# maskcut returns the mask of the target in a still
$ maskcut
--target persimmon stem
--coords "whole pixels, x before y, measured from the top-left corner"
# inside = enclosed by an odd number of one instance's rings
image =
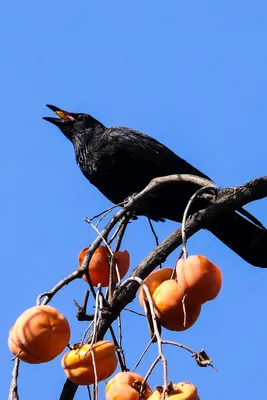
[[[135,277],[131,277],[127,279],[124,283],[132,281],[137,281],[142,288],[145,292],[146,296],[150,309],[152,320],[153,325],[154,333],[157,339],[158,349],[158,355],[159,359],[161,359],[163,366],[163,370],[164,390],[163,392],[164,394],[167,387],[168,380],[167,361],[163,353],[162,345],[162,341],[158,328],[157,322],[157,318],[155,314],[153,303],[153,301],[148,287],[141,278],[140,278],[136,276]],[[142,388],[143,388],[146,381],[144,380],[142,383]],[[158,359],[151,370],[152,371],[158,361]]]
[[[91,349],[95,341],[96,336],[97,322],[97,321],[100,316],[102,308],[100,306],[100,312],[99,309],[100,300],[101,296],[100,297],[101,289],[101,284],[98,284],[96,295],[95,306],[95,310],[94,319],[93,323],[94,323],[93,333],[91,341],[91,345],[90,347]]]
[[[90,350],[92,357],[92,361],[94,373],[95,381],[93,388],[94,396],[94,400],[98,400],[98,381],[97,370],[96,366],[95,357],[94,353],[93,348],[90,348]]]
[[[185,300],[187,295],[186,293],[183,297],[182,301],[182,305],[184,317],[183,326],[186,327],[187,315],[186,311]]]
[[[91,321],[87,328],[85,330],[81,339],[80,345],[81,343],[81,345],[84,344],[85,339],[87,334],[93,325],[94,323],[94,321]]]
[[[116,286],[116,282],[120,283],[121,281],[120,272],[114,255],[112,252],[111,258],[109,261],[110,268],[109,275],[109,284],[105,297],[109,304],[112,300],[113,294]],[[115,232],[112,237],[109,241],[109,247],[115,238],[118,234],[118,240],[115,247],[114,253],[118,251],[120,248],[121,243],[126,230],[129,218],[125,216],[121,219],[121,220]],[[115,279],[114,272],[114,267],[117,277],[117,279]]]
[[[85,221],[90,224],[90,225],[97,233],[102,239],[108,251],[111,258],[110,257],[109,264],[110,268],[109,273],[110,271],[109,278],[108,301],[109,302],[111,301],[116,284],[116,280],[114,274],[114,269],[117,277],[117,281],[120,282],[121,280],[120,274],[116,258],[108,242],[101,234],[101,233],[95,225],[87,218],[86,217]]]
[[[219,189],[215,184],[213,185],[212,186],[210,181],[209,185],[204,186],[199,189],[193,194],[189,200],[184,212],[182,220],[182,225],[181,229],[182,235],[182,249],[184,258],[187,258],[188,255],[186,247],[186,241],[187,243],[186,234],[186,223],[188,216],[189,211],[193,203],[197,198],[197,197],[203,193],[208,191],[212,191],[216,196],[217,194]]]
[[[192,349],[183,344],[177,342],[166,340],[162,340],[162,344],[166,344],[176,346],[182,348],[187,351],[191,353],[194,356],[198,353],[196,352]]]
[[[112,250],[106,239],[101,233],[98,229],[97,226],[96,226],[92,223],[90,219],[86,218],[83,220],[88,223],[95,231],[98,235],[98,237],[100,237],[104,243],[106,247],[110,254],[110,256],[113,256],[114,255]]]
[[[10,386],[9,395],[8,400],[19,400],[18,389],[18,384],[17,382],[18,378],[18,374],[20,361],[16,356],[14,363],[14,365],[12,373],[12,378]]]

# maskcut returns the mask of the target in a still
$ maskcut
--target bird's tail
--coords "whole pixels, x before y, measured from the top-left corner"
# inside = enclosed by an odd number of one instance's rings
[[[225,216],[213,225],[208,228],[213,234],[247,262],[255,266],[263,268],[267,268],[267,230],[258,226],[235,212]]]

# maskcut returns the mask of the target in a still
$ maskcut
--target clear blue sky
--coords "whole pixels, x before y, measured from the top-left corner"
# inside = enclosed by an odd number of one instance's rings
[[[176,1],[94,1],[30,1],[23,2],[4,2],[1,7],[1,100],[1,211],[2,283],[1,291],[2,319],[0,337],[2,359],[0,397],[6,399],[12,370],[11,356],[6,344],[8,331],[19,314],[34,304],[39,293],[48,290],[57,282],[76,268],[78,251],[94,240],[95,232],[82,221],[111,205],[82,175],[75,163],[72,146],[56,128],[40,118],[51,114],[44,104],[51,103],[71,111],[88,112],[108,126],[119,125],[135,128],[160,140],[223,186],[236,185],[266,174],[267,118],[267,1]],[[191,254],[202,253],[222,268],[224,283],[220,296],[213,302],[206,304],[197,324],[185,333],[163,333],[164,337],[181,342],[198,350],[204,348],[213,359],[218,371],[199,368],[184,350],[165,348],[169,360],[169,377],[174,381],[191,381],[198,386],[201,400],[212,400],[261,398],[266,389],[266,364],[264,353],[267,332],[266,301],[266,271],[250,267],[207,232],[201,232],[189,241],[188,249]],[[35,366],[22,364],[19,377],[20,400],[57,399],[65,380],[59,357],[51,363]],[[132,367],[149,338],[145,320],[123,312],[124,340],[128,365]],[[51,302],[69,318],[72,329],[72,342],[78,342],[87,325],[75,320],[76,310],[71,299],[82,301],[86,287],[83,281],[76,281],[57,295]],[[132,268],[155,246],[146,219],[142,218],[130,226],[124,245],[131,253]],[[266,199],[248,206],[267,226]],[[177,224],[167,223],[154,226],[162,240]],[[162,384],[162,373],[159,365],[150,380],[151,386]],[[138,372],[144,374],[156,353],[156,347],[148,355]],[[86,399],[86,388],[79,388],[76,400]],[[166,266],[172,266],[177,256],[177,251],[166,261]],[[138,309],[140,305],[132,303],[131,307]]]

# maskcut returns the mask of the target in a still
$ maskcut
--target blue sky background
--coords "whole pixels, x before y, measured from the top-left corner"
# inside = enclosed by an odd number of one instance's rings
[[[158,139],[211,177],[221,186],[236,185],[266,174],[267,82],[267,1],[176,1],[94,1],[30,1],[24,2],[2,2],[0,15],[1,53],[0,73],[1,87],[1,208],[2,283],[1,288],[2,319],[0,337],[2,359],[0,398],[7,397],[12,368],[11,355],[6,344],[8,331],[20,313],[34,304],[39,293],[47,290],[76,268],[78,252],[95,239],[95,232],[83,221],[111,205],[83,176],[75,163],[72,146],[56,128],[40,118],[51,114],[44,104],[51,103],[71,111],[88,112],[108,126],[120,125],[135,128]],[[222,268],[224,279],[223,289],[216,300],[205,305],[198,321],[189,331],[182,333],[163,332],[164,337],[184,343],[198,351],[204,348],[213,359],[218,371],[199,368],[183,349],[165,348],[169,363],[169,376],[174,382],[191,381],[197,385],[201,400],[212,400],[261,398],[266,389],[266,363],[264,353],[267,332],[266,301],[266,271],[250,267],[209,233],[201,232],[189,241],[188,249],[191,254],[202,253]],[[35,366],[21,365],[19,376],[20,399],[58,399],[65,379],[59,357],[51,363]],[[123,312],[124,343],[128,366],[132,367],[149,339],[145,319]],[[64,288],[52,301],[69,319],[72,329],[71,342],[78,342],[87,325],[76,321],[72,299],[82,302],[86,285],[81,279]],[[132,269],[154,247],[154,241],[145,219],[141,218],[130,225],[123,247],[130,251]],[[266,199],[247,206],[267,226]],[[176,223],[155,224],[158,235],[162,239],[175,228]],[[144,375],[156,354],[155,345],[137,371]],[[162,384],[162,371],[159,365],[150,379],[151,386]],[[86,399],[86,389],[81,387],[77,393],[76,400]],[[173,266],[177,251],[168,260],[165,265]],[[130,307],[140,310],[136,301]]]

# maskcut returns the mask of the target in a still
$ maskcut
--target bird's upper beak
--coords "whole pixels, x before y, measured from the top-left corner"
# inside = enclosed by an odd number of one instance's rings
[[[43,117],[43,119],[54,124],[58,126],[62,124],[63,122],[68,121],[73,121],[77,118],[74,117],[74,114],[68,112],[57,107],[49,104],[45,105],[54,112],[60,118],[48,117]]]

